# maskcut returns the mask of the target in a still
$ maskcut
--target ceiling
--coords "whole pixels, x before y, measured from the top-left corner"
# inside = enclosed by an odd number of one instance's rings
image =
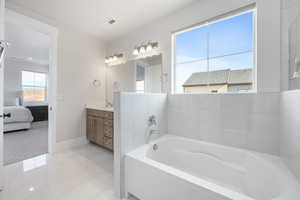
[[[112,40],[154,20],[167,15],[199,0],[122,0],[25,0],[5,0],[8,2],[32,11],[38,14],[55,20],[60,23],[67,25],[92,35],[99,37],[104,40]],[[112,18],[118,21],[112,25],[107,24],[107,21]]]
[[[8,58],[12,58],[24,60],[29,62],[33,62],[38,64],[47,65],[49,60],[49,50],[50,40],[48,36],[21,25],[8,22],[5,22],[5,39],[10,44],[8,48],[7,55]]]

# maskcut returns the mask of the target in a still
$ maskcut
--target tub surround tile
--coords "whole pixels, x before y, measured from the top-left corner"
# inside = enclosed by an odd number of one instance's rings
[[[299,102],[300,96],[300,90],[295,91],[291,91],[282,93],[281,98],[281,127],[280,148],[280,152],[281,156],[294,174],[295,174],[300,182],[300,100]]]
[[[270,154],[279,155],[279,108],[280,106],[279,93],[266,93],[262,94],[204,94],[182,95],[168,95],[168,133],[200,140],[222,144],[236,147],[249,149]]]

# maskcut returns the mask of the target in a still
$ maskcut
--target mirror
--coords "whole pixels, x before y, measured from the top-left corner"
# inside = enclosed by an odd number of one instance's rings
[[[136,85],[136,92],[143,93],[161,93],[162,89],[161,78],[162,64],[162,60],[161,56],[154,56],[149,58],[138,60],[135,62],[135,66],[136,80],[135,79]]]
[[[111,103],[113,102],[113,92],[127,92],[150,93],[162,93],[162,55],[156,55],[151,57],[135,60],[131,60],[123,64],[112,66],[107,66],[106,71],[106,100]]]
[[[300,89],[300,14],[291,25],[289,31],[289,89],[292,90],[296,89]]]

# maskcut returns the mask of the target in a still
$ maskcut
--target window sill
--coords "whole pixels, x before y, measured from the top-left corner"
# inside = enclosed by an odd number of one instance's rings
[[[23,102],[23,106],[47,106],[48,104],[48,102],[43,101],[41,102]]]
[[[259,92],[255,91],[251,91],[247,92],[234,92],[220,93],[222,92],[218,93],[171,93],[171,95],[237,95],[252,94],[256,94]]]

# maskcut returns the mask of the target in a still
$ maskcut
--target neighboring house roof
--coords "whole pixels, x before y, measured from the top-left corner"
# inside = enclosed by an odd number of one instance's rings
[[[220,85],[227,84],[231,85],[246,84],[252,84],[252,69],[234,70],[226,69],[228,70],[222,70],[206,72],[201,72],[193,73],[187,80],[184,84],[183,87],[193,86],[216,85]]]
[[[252,84],[253,76],[252,69],[245,69],[243,70],[234,70],[230,72],[230,75],[228,80],[228,84]]]

